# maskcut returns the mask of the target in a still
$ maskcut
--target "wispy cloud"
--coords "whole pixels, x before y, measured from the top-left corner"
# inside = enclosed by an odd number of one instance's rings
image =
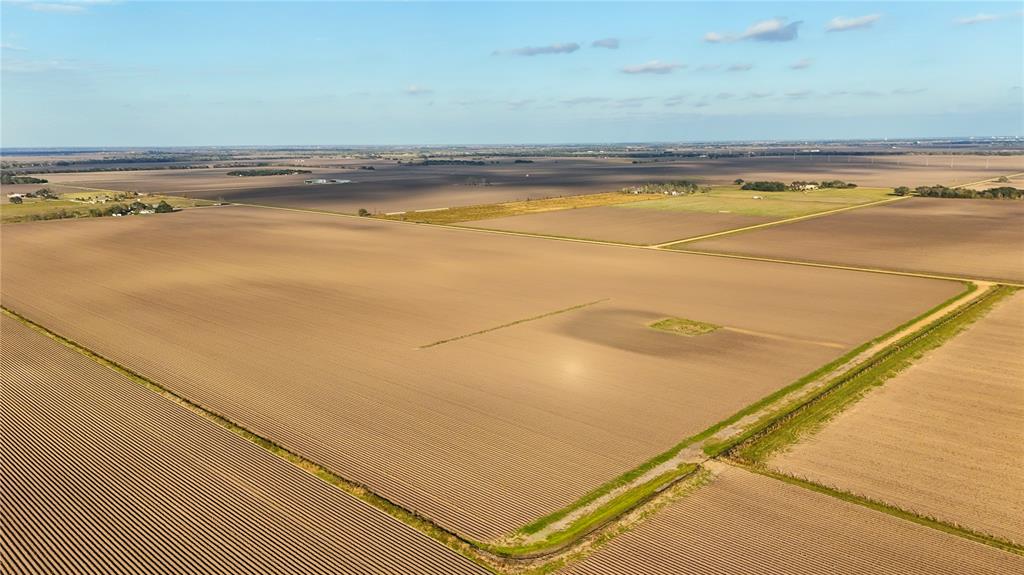
[[[530,46],[507,50],[500,50],[493,52],[493,55],[504,55],[527,56],[558,54],[570,54],[580,49],[579,43],[571,42],[569,43],[556,43],[545,46]]]
[[[709,32],[702,37],[703,41],[710,43],[718,43],[727,42],[731,41],[735,39],[734,37],[715,32]]]
[[[738,72],[748,71],[752,69],[754,65],[747,63],[740,63],[731,65],[727,69],[727,71]]]
[[[13,51],[17,51],[21,52],[23,51],[27,51],[28,49],[24,47],[8,43],[0,43],[0,49],[4,50]]]
[[[686,94],[680,94],[666,98],[664,102],[665,106],[672,107],[677,106],[685,102],[688,97]]]
[[[520,110],[525,108],[532,104],[536,100],[530,99],[521,99],[517,100],[513,100],[506,102],[507,107],[511,110]]]
[[[600,48],[613,49],[618,49],[620,46],[620,39],[611,37],[613,38],[606,38],[593,41],[591,44],[592,47]]]
[[[995,21],[1001,19],[1002,16],[993,14],[983,13],[979,13],[972,16],[955,18],[953,22],[958,25],[971,25],[975,24]]]
[[[837,32],[868,28],[870,27],[881,18],[881,14],[871,14],[863,16],[850,18],[840,17],[833,18],[826,26],[826,31],[831,32]]]
[[[676,63],[662,62],[658,60],[653,60],[642,64],[627,66],[621,69],[622,72],[628,74],[668,74],[678,69],[685,67],[684,65]]]
[[[802,99],[807,97],[813,94],[813,91],[806,89],[798,90],[787,92],[784,94],[787,98],[794,99]]]
[[[83,6],[75,4],[47,3],[33,3],[28,5],[29,9],[36,12],[59,13],[77,13],[82,12],[86,9]]]
[[[761,99],[769,97],[772,95],[771,92],[761,92],[753,91],[747,93],[743,98],[747,100],[757,99]]]
[[[704,41],[710,43],[722,43],[743,40],[750,40],[768,42],[785,42],[795,40],[798,36],[798,30],[803,21],[796,21],[789,23],[783,17],[758,21],[741,34],[728,34],[716,32],[709,32],[702,37]]]
[[[912,95],[922,93],[926,91],[926,88],[898,88],[892,90],[890,94],[897,95]]]
[[[403,92],[408,95],[413,96],[428,95],[434,92],[431,88],[422,85],[414,84],[410,84],[403,89]]]
[[[80,64],[70,61],[58,59],[26,59],[4,58],[0,64],[0,68],[5,73],[32,74],[36,73],[59,72],[67,72],[80,70],[83,68]]]
[[[601,97],[584,96],[582,97],[575,97],[561,100],[560,103],[569,106],[574,106],[583,105],[604,103],[609,101],[609,98]]]
[[[809,68],[813,65],[813,59],[809,58],[803,58],[795,62],[790,65],[789,68],[795,70],[801,70]]]
[[[613,101],[609,104],[609,107],[618,108],[634,108],[642,106],[648,101],[652,99],[651,97],[633,97],[631,98],[620,98]]]

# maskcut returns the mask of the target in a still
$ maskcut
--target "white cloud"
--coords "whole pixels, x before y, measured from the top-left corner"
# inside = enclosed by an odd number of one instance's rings
[[[709,32],[703,36],[703,41],[710,43],[723,43],[741,40],[749,40],[769,42],[783,42],[795,40],[798,35],[798,30],[803,21],[796,21],[788,24],[785,18],[775,18],[757,22],[750,26],[747,30],[740,34],[725,34],[717,32]]]
[[[577,51],[580,47],[578,43],[572,42],[568,43],[556,43],[545,46],[530,46],[503,51],[496,51],[492,54],[497,55],[507,54],[519,56],[530,56],[554,54],[567,54]]]
[[[584,96],[582,97],[578,97],[561,100],[561,103],[568,106],[584,105],[589,104],[603,103],[609,101],[609,98]]]
[[[658,60],[653,60],[642,64],[627,66],[621,69],[622,72],[628,74],[667,74],[686,66],[676,63],[662,62]]]
[[[53,3],[32,3],[28,5],[30,10],[38,12],[57,13],[77,13],[82,12],[85,10],[84,6],[77,4]]]
[[[428,87],[420,85],[414,84],[410,84],[403,89],[404,93],[408,95],[413,96],[427,95],[433,93],[433,90]]]
[[[591,46],[596,47],[610,49],[618,49],[620,46],[620,40],[617,38],[605,38],[592,42]]]
[[[992,14],[983,13],[979,13],[975,15],[967,17],[962,17],[954,19],[954,23],[960,25],[970,25],[987,22],[995,21],[1001,19],[1001,16]]]
[[[878,14],[872,14],[863,16],[850,18],[840,17],[833,18],[826,26],[826,31],[831,32],[838,32],[871,27],[876,22],[882,17]]]
[[[747,63],[740,63],[731,65],[726,70],[736,72],[748,71],[752,69],[754,65]]]
[[[758,22],[753,25],[739,37],[742,39],[750,39],[760,41],[770,41],[774,42],[789,41],[796,39],[801,21],[797,21],[787,24],[785,20],[777,18]]]
[[[801,70],[809,68],[813,65],[813,59],[809,58],[802,58],[789,66],[790,69],[797,70]]]
[[[8,43],[0,44],[0,49],[4,50],[13,51],[27,51],[28,49],[21,46],[16,45]]]

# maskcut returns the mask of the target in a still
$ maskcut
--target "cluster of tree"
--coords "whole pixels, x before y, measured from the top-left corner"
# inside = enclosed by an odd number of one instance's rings
[[[842,189],[847,189],[856,188],[858,184],[846,182],[839,180],[827,180],[820,182],[820,188]]]
[[[289,175],[311,173],[311,170],[293,169],[246,169],[244,170],[235,170],[227,172],[226,175],[231,176],[253,177],[264,176]]]
[[[741,185],[741,190],[750,190],[768,192],[781,192],[787,190],[787,186],[784,182],[770,181],[756,181],[754,182],[746,182]]]
[[[0,173],[0,184],[12,185],[15,184],[41,184],[48,183],[49,180],[27,176],[19,176],[8,172]]]
[[[533,160],[523,159],[515,159],[514,162],[516,164],[523,164],[534,163],[534,161]]]
[[[1007,186],[991,188],[984,190],[974,190],[958,188],[951,188],[941,185],[933,186],[921,186],[914,189],[913,193],[918,196],[927,197],[954,198],[962,198],[969,199],[973,198],[986,199],[1024,199],[1024,190]],[[905,186],[895,188],[894,193],[899,196],[911,195],[911,189]]]
[[[706,186],[702,186],[695,182],[683,180],[658,183],[651,183],[625,188],[623,191],[627,193],[640,194],[688,195],[694,194],[699,192],[704,193],[710,192],[710,187]]]
[[[365,170],[375,170],[375,166],[371,165],[363,165],[365,166],[360,166],[360,168],[358,169]]]

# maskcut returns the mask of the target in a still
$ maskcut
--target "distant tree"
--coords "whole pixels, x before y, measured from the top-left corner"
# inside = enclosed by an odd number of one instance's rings
[[[19,196],[14,196],[8,199],[11,204],[21,204],[23,203],[23,199]]]
[[[1001,183],[1009,183],[1010,179],[1006,176],[1000,176],[996,181],[996,182]]]
[[[783,182],[773,181],[757,181],[753,182],[744,183],[740,188],[744,190],[749,190],[769,192],[779,192],[786,191],[787,187]]]
[[[744,184],[744,180],[740,178],[736,178],[733,183],[736,185],[740,185]]]
[[[155,208],[155,213],[169,213],[174,211],[174,208],[164,200],[161,200]]]
[[[370,212],[364,208],[360,208],[358,211],[358,215],[362,217],[366,217],[370,215]]]
[[[894,189],[894,194],[898,196],[905,196],[910,194],[911,192],[910,188],[905,186],[900,186]]]

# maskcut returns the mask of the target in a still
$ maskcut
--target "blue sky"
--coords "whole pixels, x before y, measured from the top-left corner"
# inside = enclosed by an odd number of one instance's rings
[[[2,1],[1,144],[6,147],[79,146],[551,143],[1023,135],[1022,87],[1024,72],[1024,23],[1019,2],[860,2],[508,3],[60,2]]]

